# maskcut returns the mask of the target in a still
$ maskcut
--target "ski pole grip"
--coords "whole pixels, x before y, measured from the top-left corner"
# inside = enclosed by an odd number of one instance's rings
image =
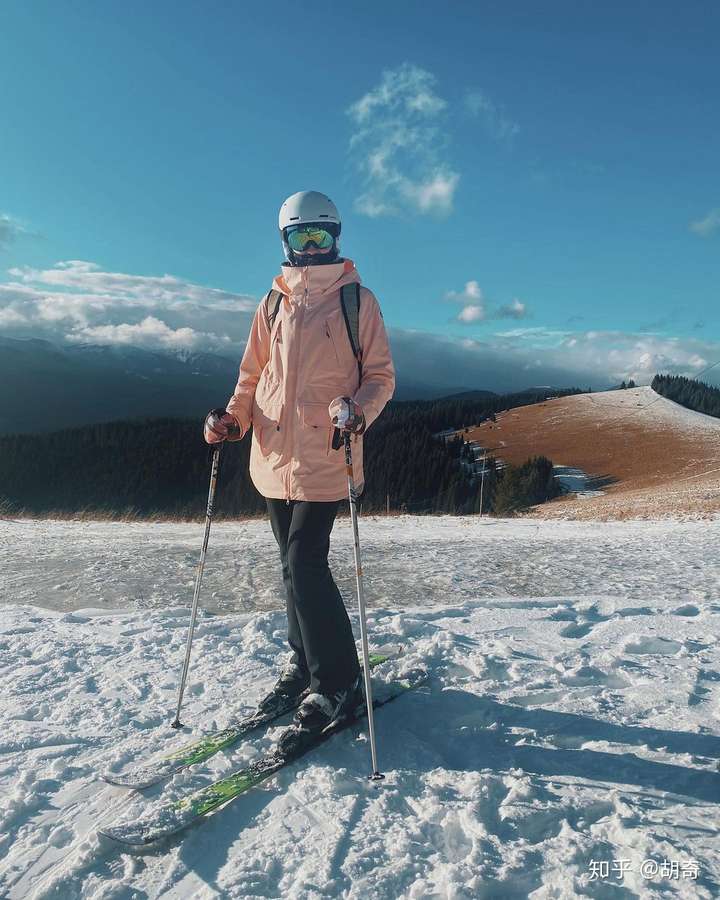
[[[337,426],[334,430],[332,442],[332,448],[337,451],[343,444],[342,432]]]

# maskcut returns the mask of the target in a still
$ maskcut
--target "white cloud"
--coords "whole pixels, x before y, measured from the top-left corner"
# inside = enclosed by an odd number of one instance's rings
[[[13,282],[0,284],[0,329],[16,337],[43,337],[59,341],[133,345],[147,348],[204,350],[239,359],[258,300],[186,282],[171,276],[148,277],[106,272],[94,263],[70,260],[46,270],[15,269]],[[658,334],[592,330],[562,330],[516,322],[512,328],[488,335],[481,340],[460,334],[455,338],[390,327],[391,342],[400,378],[437,387],[481,387],[497,390],[514,390],[536,383],[601,387],[633,377],[638,384],[648,383],[657,371],[707,378],[702,371],[720,356],[720,344],[696,339],[664,337]],[[515,313],[510,318],[521,319],[528,309],[518,298],[499,310],[488,304],[478,280],[468,280],[460,291],[448,291],[444,299],[460,306],[459,332],[473,322],[496,319],[501,309]],[[720,376],[720,367],[709,374]]]
[[[72,260],[59,262],[49,269],[40,270],[27,267],[9,269],[9,274],[14,280],[0,285],[0,327],[12,328],[14,335],[19,332],[61,341],[88,341],[98,343],[125,343],[162,348],[181,347],[238,354],[258,303],[258,299],[188,282],[170,275],[142,276],[106,271],[96,264],[88,261]]]
[[[419,184],[407,183],[402,185],[402,191],[421,213],[437,212],[445,214],[451,212],[454,195],[459,179],[459,174],[448,172],[438,172],[428,181]]]
[[[379,109],[384,113],[388,111],[406,113],[417,112],[424,115],[434,115],[445,108],[446,102],[436,95],[433,90],[436,79],[431,73],[409,63],[404,63],[393,70],[385,70],[380,85],[351,105],[348,111],[358,124],[366,124]]]
[[[0,327],[11,327],[26,324],[28,321],[24,315],[17,310],[11,307],[6,307],[4,308],[0,308]]]
[[[454,291],[447,291],[445,295],[445,300],[463,304],[463,307],[456,317],[457,321],[468,324],[480,321],[486,318],[486,313],[483,294],[479,284],[476,280],[471,280],[465,283],[464,289],[460,292]]]
[[[564,359],[569,366],[578,367],[582,366],[597,373],[604,372],[614,383],[632,377],[638,384],[648,384],[658,372],[686,375],[692,378],[707,366],[710,359],[720,359],[720,344],[689,338],[668,337],[660,335],[631,333],[615,331],[592,331],[573,333],[558,331],[554,333],[550,330],[538,331],[526,330],[516,338],[516,347],[537,345],[544,348],[550,357]]]
[[[452,302],[466,303],[470,301],[483,301],[483,295],[479,283],[475,280],[471,280],[466,283],[462,292],[450,291],[446,292],[445,299]]]
[[[690,230],[702,237],[707,237],[716,231],[720,229],[720,208],[714,208],[708,212],[704,218],[694,221],[690,223]]]
[[[170,275],[156,276],[141,276],[105,271],[93,262],[75,260],[56,263],[52,269],[38,270],[30,267],[12,268],[8,273],[24,284],[47,286],[80,291],[94,306],[112,306],[121,301],[126,305],[147,306],[168,309],[196,305],[213,309],[254,309],[258,302],[253,299],[188,282]]]
[[[720,377],[720,366],[711,372],[700,374],[715,360],[720,360],[720,343],[620,332],[594,332],[591,338],[587,332],[569,332],[537,327],[533,329],[517,329],[480,340],[464,337],[449,337],[400,329],[390,329],[391,343],[399,381],[423,384],[441,390],[447,388],[479,388],[501,391],[517,390],[536,385],[569,386],[604,388],[632,378],[639,384],[648,384],[658,372],[684,375],[717,382]]]
[[[357,212],[372,218],[393,214],[394,208],[384,203],[380,200],[368,195],[364,195],[356,199],[354,206]]]
[[[407,62],[383,73],[380,84],[350,106],[346,111],[355,127],[349,144],[357,167],[364,180],[364,192],[355,199],[355,210],[367,216],[400,215],[406,213],[444,215],[451,213],[460,176],[445,157],[447,139],[437,124],[448,104],[435,91],[435,77],[429,72]]]
[[[164,322],[152,316],[148,316],[136,324],[102,325],[78,329],[66,337],[69,341],[107,345],[114,344],[144,347],[178,349],[200,349],[209,345],[218,350],[222,344],[231,344],[230,338],[226,336],[220,337],[214,334],[198,332],[189,327],[171,328]]]
[[[519,327],[503,332],[496,332],[495,337],[511,339],[531,339],[535,341],[541,340],[555,342],[567,336],[570,332],[539,326],[529,327]]]
[[[465,110],[473,116],[480,117],[487,132],[493,139],[499,142],[510,142],[520,131],[519,125],[508,117],[501,106],[495,103],[480,89],[466,92],[464,99]]]
[[[528,314],[526,305],[516,298],[509,304],[493,308],[488,307],[478,281],[469,280],[462,291],[447,291],[444,300],[463,304],[463,308],[457,316],[457,321],[468,324],[487,319],[524,319]]]
[[[485,312],[483,307],[479,305],[471,305],[465,306],[458,315],[457,319],[462,322],[469,323],[479,321],[485,318]]]
[[[510,304],[499,307],[494,317],[501,318],[505,318],[520,319],[525,318],[528,314],[526,305],[516,298],[511,301]]]

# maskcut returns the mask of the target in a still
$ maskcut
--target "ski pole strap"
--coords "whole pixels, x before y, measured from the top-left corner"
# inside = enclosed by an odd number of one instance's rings
[[[333,432],[332,447],[334,450],[338,450],[343,444],[343,440],[342,433],[340,429],[336,427]]]

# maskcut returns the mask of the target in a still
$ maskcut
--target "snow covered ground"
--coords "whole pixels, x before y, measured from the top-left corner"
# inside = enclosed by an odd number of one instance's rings
[[[284,655],[284,625],[274,543],[264,520],[213,527],[203,602],[223,616],[203,611],[197,632],[184,716],[193,729],[179,735],[169,728],[187,626],[187,608],[203,526],[14,521],[0,523],[0,896],[14,898],[397,898],[719,897],[720,893],[720,587],[720,521],[599,523],[461,518],[369,517],[360,522],[373,641],[403,643],[404,657],[376,674],[388,679],[402,666],[423,665],[431,675],[428,686],[377,712],[380,763],[388,778],[379,786],[368,784],[369,754],[365,728],[359,724],[182,835],[142,852],[126,853],[95,833],[96,825],[132,817],[164,797],[177,797],[239,767],[272,745],[273,728],[139,796],[97,781],[97,770],[123,768],[244,715],[271,683]],[[331,560],[345,596],[352,597],[350,523],[341,520],[334,531]]]
[[[708,598],[720,581],[720,522],[629,521],[603,523],[529,519],[504,520],[472,517],[393,516],[363,518],[361,538],[368,602],[392,609],[417,604],[456,603],[482,596],[503,597],[610,594],[644,601],[650,596],[671,603],[679,596]],[[204,526],[195,524],[77,522],[38,520],[0,520],[0,604],[31,604],[66,612],[87,607],[142,611],[190,604]],[[203,584],[202,607],[213,612],[246,612],[280,608],[282,591],[277,549],[267,519],[213,524]],[[331,566],[344,597],[352,599],[355,587],[350,522],[347,516],[336,521],[330,552]]]
[[[592,478],[580,469],[576,467],[554,465],[553,469],[554,471],[554,477],[559,481],[562,491],[567,494],[573,494],[578,498],[589,498],[602,495],[603,491],[594,488],[593,485],[597,479]]]

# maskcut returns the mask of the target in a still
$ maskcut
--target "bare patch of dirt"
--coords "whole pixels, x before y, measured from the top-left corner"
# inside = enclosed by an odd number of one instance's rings
[[[475,440],[498,458],[517,465],[533,456],[544,455],[558,465],[577,467],[596,479],[604,494],[580,499],[570,494],[530,511],[529,515],[579,519],[612,519],[677,517],[708,518],[720,514],[720,420],[689,411],[654,393],[649,387],[560,398],[498,414],[496,423],[486,422],[464,434],[466,439]]]

